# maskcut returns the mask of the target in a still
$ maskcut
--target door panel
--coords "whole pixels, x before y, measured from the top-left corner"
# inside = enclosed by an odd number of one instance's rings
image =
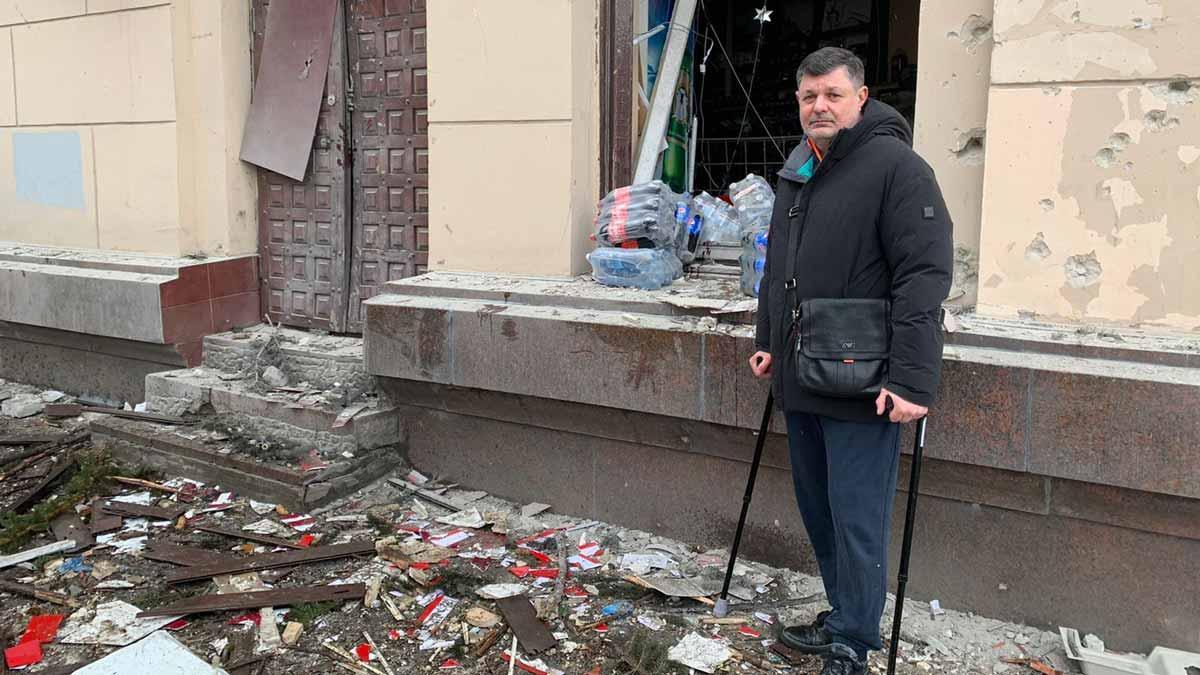
[[[348,264],[346,219],[348,200],[346,175],[345,26],[343,11],[340,6],[335,15],[332,50],[316,131],[304,181],[297,181],[264,169],[258,171],[259,211],[260,284],[263,310],[272,320],[285,325],[337,331],[346,330]],[[254,0],[254,66],[257,74],[267,14],[271,0]]]
[[[385,282],[423,273],[428,265],[428,170],[426,17],[424,0],[349,0],[347,34],[352,113],[353,181],[354,198],[347,330],[361,333],[364,317],[361,302],[377,293]]]

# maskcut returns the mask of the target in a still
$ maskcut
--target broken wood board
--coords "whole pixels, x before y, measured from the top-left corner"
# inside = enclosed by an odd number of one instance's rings
[[[40,557],[64,552],[73,549],[77,544],[72,540],[59,541],[5,556],[0,556],[0,569],[2,569],[18,564],[36,559]]]
[[[74,553],[95,545],[94,536],[88,528],[74,511],[68,511],[54,518],[50,523],[50,529],[57,540],[72,540],[76,542],[76,547],[69,552]]]
[[[91,505],[90,512],[89,527],[93,536],[113,531],[121,528],[123,524],[123,519],[119,516],[105,512],[103,508],[103,499],[94,499]]]
[[[43,412],[47,417],[76,417],[85,412],[98,413],[129,419],[151,422],[162,424],[185,425],[195,424],[194,421],[177,417],[147,413],[143,413],[112,408],[108,408],[71,403],[67,404],[47,404]]]
[[[537,618],[536,611],[525,594],[498,599],[496,603],[508,625],[525,651],[531,653],[538,653],[556,645],[557,641],[547,626]]]
[[[214,565],[202,565],[191,567],[167,578],[166,583],[173,584],[199,580],[215,576],[319,562],[364,554],[374,554],[375,550],[374,543],[370,541],[361,541],[343,544],[305,549],[306,550],[255,555]]]
[[[34,445],[46,443],[58,443],[69,437],[68,434],[59,433],[57,434],[44,434],[12,435],[0,436],[0,446],[17,446]],[[22,457],[11,457],[2,459],[0,461],[14,461]]]
[[[421,498],[442,508],[453,511],[461,511],[463,507],[458,504],[426,490],[420,488],[402,479],[391,478],[387,481],[394,486],[413,493]]]
[[[35,502],[66,473],[70,470],[77,467],[75,457],[68,457],[57,463],[41,481],[9,508],[13,512],[20,512]]]
[[[181,546],[165,542],[150,542],[142,552],[142,557],[152,560],[188,567],[203,565],[218,565],[238,559],[207,549]]]
[[[80,602],[66,595],[41,589],[29,584],[24,584],[0,579],[0,591],[21,595],[39,600],[72,608],[77,608],[81,606]]]
[[[262,544],[301,550],[308,548],[299,544],[280,538],[257,534],[252,532],[229,530],[212,526],[198,525],[193,528],[200,531]]]
[[[357,600],[364,596],[366,588],[365,584],[352,584],[281,589],[247,592],[203,595],[186,598],[168,605],[139,613],[138,617],[182,615],[225,610],[295,605],[312,602],[336,601],[341,602]]]
[[[623,579],[641,587],[654,590],[670,597],[680,597],[693,599],[711,606],[715,604],[694,579],[680,579],[661,577],[641,577],[634,575],[626,575]]]
[[[188,507],[181,505],[177,505],[170,509],[106,500],[101,505],[102,510],[110,514],[124,517],[137,518],[147,518],[153,520],[160,520],[173,521],[186,512]]]

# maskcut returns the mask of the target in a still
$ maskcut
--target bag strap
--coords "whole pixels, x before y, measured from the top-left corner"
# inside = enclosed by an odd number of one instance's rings
[[[809,185],[807,181],[798,190],[792,206],[788,211],[789,223],[787,250],[787,258],[785,268],[785,296],[789,301],[793,322],[799,318],[799,301],[796,295],[797,286],[796,271],[797,260],[804,227],[804,220],[798,225],[791,221],[798,215],[800,204]]]

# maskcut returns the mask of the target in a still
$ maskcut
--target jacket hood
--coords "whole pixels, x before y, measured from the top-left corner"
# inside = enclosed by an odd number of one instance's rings
[[[831,157],[839,158],[844,157],[868,140],[876,136],[893,136],[911,148],[913,140],[912,130],[905,118],[890,105],[870,98],[863,109],[863,117],[855,126],[841,131],[834,139]],[[792,181],[805,182],[811,177],[811,171],[805,166],[814,158],[805,136],[797,146],[793,149],[779,175]]]

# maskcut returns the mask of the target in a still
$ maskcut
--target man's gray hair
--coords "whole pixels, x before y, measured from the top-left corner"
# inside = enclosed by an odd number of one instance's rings
[[[805,75],[814,76],[820,76],[828,74],[841,67],[845,67],[848,72],[849,78],[856,88],[863,86],[865,82],[865,68],[861,59],[852,52],[846,49],[838,47],[825,47],[809,54],[801,63],[796,74],[797,87],[799,88],[802,79]]]

